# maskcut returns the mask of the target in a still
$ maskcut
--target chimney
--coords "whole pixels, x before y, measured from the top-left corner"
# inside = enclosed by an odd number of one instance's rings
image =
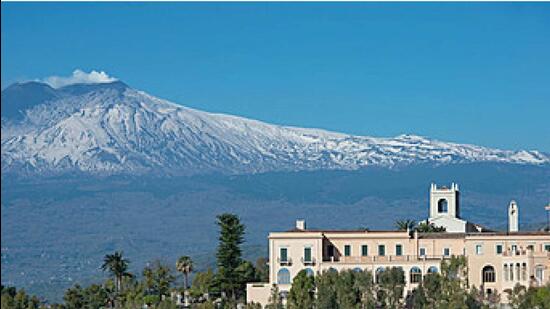
[[[510,203],[508,211],[508,231],[511,232],[518,232],[519,230],[519,209],[517,204],[513,199]]]
[[[301,230],[306,230],[306,224],[305,220],[301,219],[300,220],[296,220],[296,229]]]

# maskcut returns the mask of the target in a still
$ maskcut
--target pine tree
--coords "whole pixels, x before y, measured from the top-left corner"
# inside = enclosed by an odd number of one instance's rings
[[[217,252],[218,280],[221,290],[227,294],[231,295],[231,299],[236,299],[240,285],[240,277],[237,268],[241,265],[242,261],[241,254],[242,254],[241,247],[245,229],[244,225],[240,223],[239,217],[233,214],[223,214],[216,217],[220,230],[219,243]]]

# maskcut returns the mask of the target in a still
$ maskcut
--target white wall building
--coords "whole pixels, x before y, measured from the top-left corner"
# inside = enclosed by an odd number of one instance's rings
[[[272,286],[277,285],[283,296],[289,291],[294,275],[303,270],[314,276],[326,270],[339,271],[349,269],[360,271],[371,271],[373,275],[387,267],[400,267],[405,271],[406,281],[406,291],[412,291],[427,273],[439,271],[441,262],[453,256],[464,255],[468,260],[468,283],[490,293],[496,292],[501,293],[506,289],[512,288],[518,283],[524,285],[542,285],[550,281],[550,233],[540,231],[524,232],[518,230],[519,222],[519,206],[513,201],[509,207],[509,232],[494,232],[460,218],[460,198],[458,185],[452,184],[449,188],[432,185],[430,190],[429,223],[446,228],[446,232],[434,233],[423,233],[404,231],[336,230],[321,230],[307,229],[305,220],[298,220],[295,229],[284,232],[273,232],[269,234],[269,282],[247,284],[247,301],[267,304]]]

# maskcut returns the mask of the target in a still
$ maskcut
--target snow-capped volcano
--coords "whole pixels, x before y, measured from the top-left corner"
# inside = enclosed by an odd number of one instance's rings
[[[1,150],[2,172],[53,172],[80,171],[96,173],[134,173],[157,172],[188,174],[215,172],[232,173],[253,173],[271,171],[334,169],[356,169],[373,166],[391,167],[423,163],[444,164],[475,162],[498,162],[528,164],[549,164],[550,155],[534,151],[508,151],[463,144],[447,143],[412,135],[403,135],[392,138],[379,138],[349,135],[321,130],[279,126],[234,116],[209,113],[189,108],[160,99],[129,87],[120,81],[110,83],[94,84],[75,84],[55,89],[45,84],[35,82],[15,84],[2,91],[2,127]]]

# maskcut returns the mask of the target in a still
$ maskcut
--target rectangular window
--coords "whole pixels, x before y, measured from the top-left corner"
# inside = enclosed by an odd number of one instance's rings
[[[378,248],[378,255],[381,256],[385,256],[385,245],[379,245]]]
[[[504,275],[504,279],[505,281],[509,281],[509,277],[508,264],[504,264],[504,269],[503,271]]]
[[[502,254],[503,252],[503,246],[499,244],[497,245],[496,246],[496,254]]]
[[[362,245],[362,256],[368,256],[368,246],[366,245]]]
[[[544,249],[545,247],[545,251],[550,252],[550,244],[545,244]]]
[[[280,257],[279,257],[281,262],[286,262],[288,261],[287,248],[280,248]]]
[[[448,248],[444,248],[443,253],[443,255],[447,257],[450,256],[450,249]]]
[[[312,258],[311,253],[311,248],[309,247],[305,247],[304,250],[304,261],[307,262],[311,262]]]
[[[419,253],[420,256],[425,256],[426,254],[426,249],[424,248],[420,248]]]
[[[481,255],[482,253],[482,245],[476,245],[475,249],[476,255]]]
[[[402,245],[398,244],[397,244],[395,249],[396,251],[396,256],[401,256],[403,254],[402,251]]]
[[[344,248],[344,255],[346,256],[350,256],[351,254],[351,246],[349,245],[345,245]]]

